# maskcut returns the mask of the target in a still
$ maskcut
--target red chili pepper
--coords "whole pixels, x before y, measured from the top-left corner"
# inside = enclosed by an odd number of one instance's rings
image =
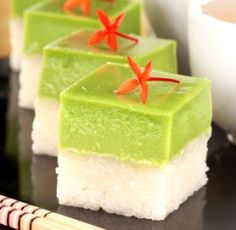
[[[116,94],[127,94],[133,92],[140,84],[141,89],[140,94],[140,98],[143,103],[146,103],[148,96],[148,86],[147,82],[150,81],[159,81],[172,82],[178,84],[180,83],[180,81],[175,79],[159,77],[154,77],[150,76],[150,75],[152,68],[152,61],[149,62],[145,67],[143,72],[141,72],[140,68],[136,63],[131,57],[128,57],[128,62],[131,68],[136,75],[137,79],[134,78],[125,80],[121,85],[116,92]]]
[[[104,40],[106,40],[107,45],[114,51],[116,52],[117,50],[117,36],[123,37],[123,38],[131,40],[135,42],[138,42],[138,39],[129,35],[128,35],[118,32],[119,27],[123,20],[125,16],[125,14],[123,13],[117,16],[114,21],[115,22],[111,23],[109,17],[103,11],[98,9],[96,12],[99,19],[102,24],[105,28],[104,29],[100,29],[94,32],[89,39],[88,44],[91,45],[96,45],[103,41]]]

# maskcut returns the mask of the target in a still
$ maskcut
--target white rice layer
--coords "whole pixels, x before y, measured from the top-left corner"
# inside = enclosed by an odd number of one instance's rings
[[[42,56],[38,55],[37,56],[23,55],[22,58],[22,63],[20,75],[20,80],[19,101],[19,106],[24,108],[33,109],[34,107],[34,101],[35,101],[38,89],[40,73],[43,59]]]
[[[32,150],[33,148],[33,153],[41,155],[57,156],[58,154],[58,126],[59,108],[59,104],[57,101],[50,99],[43,99],[37,98],[35,101],[35,119],[34,117],[32,136],[33,143]]]
[[[11,48],[10,61],[10,67],[15,71],[19,71],[21,68],[22,55],[23,45],[23,36],[24,32],[23,19],[10,19],[9,22],[10,43]]]
[[[134,216],[140,218],[145,218],[155,220],[162,220],[171,212],[175,210],[190,196],[207,182],[206,172],[208,168],[206,164],[207,142],[209,138],[209,134],[204,134],[193,141],[170,163],[163,166],[138,166],[120,162],[113,159],[99,157],[91,153],[91,155],[82,155],[69,152],[59,151],[58,166],[57,172],[58,176],[57,195],[60,204],[97,210],[100,208],[110,213],[114,213],[129,216]]]

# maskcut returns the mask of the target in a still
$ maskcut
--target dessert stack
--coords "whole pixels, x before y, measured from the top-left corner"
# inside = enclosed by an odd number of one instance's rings
[[[140,0],[120,1],[93,0],[89,1],[75,0],[47,0],[43,1],[27,10],[24,15],[25,23],[24,47],[20,80],[21,86],[19,98],[20,107],[32,108],[35,102],[35,119],[33,125],[33,153],[42,155],[58,156],[58,176],[57,195],[60,204],[97,210],[101,208],[107,212],[156,220],[162,220],[171,212],[175,210],[190,196],[207,182],[206,172],[208,169],[206,164],[207,142],[211,133],[211,105],[210,82],[204,79],[191,78],[177,74],[176,41],[157,38],[142,37],[142,5]]]
[[[130,67],[126,65],[112,64],[106,64],[95,71],[82,80],[65,90],[61,95],[61,103],[59,125],[58,185],[57,194],[60,204],[88,208],[94,210],[103,209],[107,212],[156,220],[162,220],[171,212],[178,208],[184,201],[207,182],[206,172],[208,168],[206,164],[207,143],[211,133],[211,106],[210,85],[209,81],[196,78],[191,78],[178,75],[151,70],[149,63],[143,72],[133,60],[129,58]],[[133,92],[136,87],[141,87],[140,100],[137,91]]]

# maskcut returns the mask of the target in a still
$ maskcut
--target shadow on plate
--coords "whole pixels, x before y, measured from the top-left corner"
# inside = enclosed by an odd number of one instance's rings
[[[17,89],[18,79],[16,73],[11,73],[11,76],[9,76],[10,72],[7,66],[7,61],[3,62],[1,60],[0,65],[0,106],[1,110],[0,117],[0,139],[1,137],[0,144],[0,193],[8,195],[14,197],[18,197],[18,190],[19,186],[18,181],[18,161],[17,163],[18,149],[17,134],[18,130],[17,113],[17,106],[16,108],[17,100]]]
[[[20,108],[18,112],[19,114],[19,130],[18,134],[19,146],[19,156],[18,160],[19,164],[19,172],[20,194],[21,199],[31,202],[36,205],[50,210],[54,210],[57,208],[56,189],[56,175],[55,171],[57,164],[57,158],[40,155],[34,155],[32,152],[32,140],[31,138],[32,124],[34,117],[33,111]]]
[[[236,223],[236,146],[229,143],[226,143],[224,147],[221,148],[209,155],[207,163],[210,168],[208,175],[209,180],[207,186],[206,198],[207,202],[205,207],[204,214],[205,229],[209,229],[220,230],[224,229],[231,230],[235,229]]]
[[[57,158],[53,157],[45,156],[37,156],[33,155],[32,166],[32,202],[36,205],[44,208],[50,210],[55,211],[58,206],[58,202],[56,196],[56,172],[55,172],[57,165]]]

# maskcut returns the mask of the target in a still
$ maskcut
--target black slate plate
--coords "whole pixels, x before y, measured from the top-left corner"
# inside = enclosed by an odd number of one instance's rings
[[[18,74],[10,72],[7,61],[0,61],[0,194],[15,198],[54,211],[76,218],[83,221],[109,229],[120,230],[124,229],[137,230],[145,229],[168,230],[196,230],[200,229],[215,230],[230,230],[236,229],[236,147],[227,142],[224,132],[215,125],[213,125],[213,135],[209,143],[208,165],[211,169],[208,173],[209,181],[206,186],[196,193],[190,198],[176,211],[167,217],[165,221],[158,221],[142,220],[134,218],[129,218],[116,215],[108,214],[102,211],[97,212],[76,208],[72,208],[58,205],[56,197],[56,180],[55,169],[57,164],[55,158],[44,156],[32,156],[30,135],[32,122],[34,115],[32,111],[22,109],[17,107],[18,78]],[[0,229],[7,229],[1,225]]]

